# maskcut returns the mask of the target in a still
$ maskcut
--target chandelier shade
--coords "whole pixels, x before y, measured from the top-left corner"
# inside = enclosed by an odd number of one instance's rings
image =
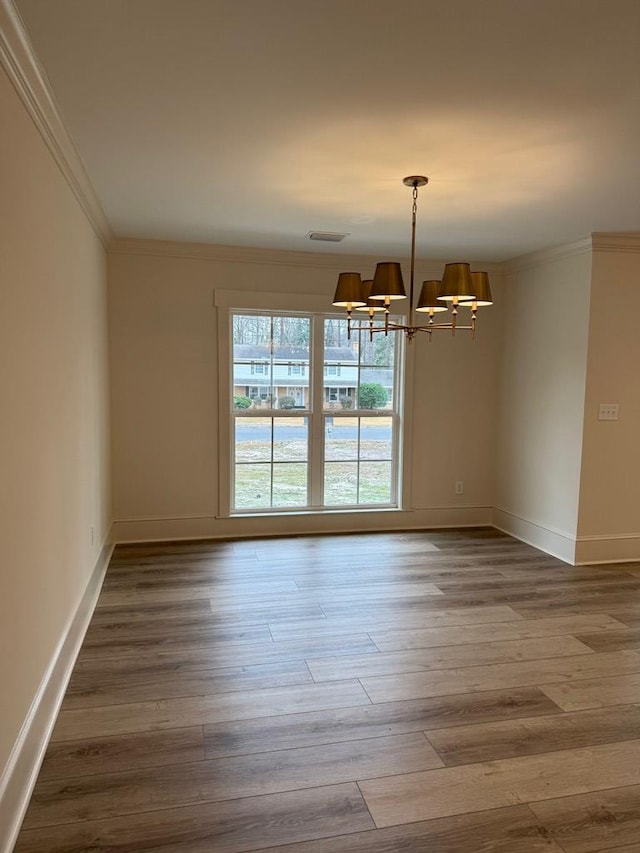
[[[473,285],[473,289],[475,296],[470,300],[465,299],[461,300],[461,304],[470,307],[474,302],[477,307],[489,306],[493,304],[493,300],[491,292],[488,273],[483,271],[471,272],[471,276]]]
[[[485,271],[472,272],[469,262],[446,263],[442,280],[424,280],[416,306],[414,303],[414,290],[416,251],[417,191],[428,184],[428,177],[413,175],[403,179],[403,184],[412,189],[410,271],[407,318],[390,318],[391,302],[406,298],[401,263],[393,261],[382,261],[377,263],[373,279],[362,280],[360,273],[350,272],[340,273],[333,305],[345,308],[347,317],[347,338],[351,339],[351,331],[368,331],[371,341],[377,333],[403,332],[410,343],[418,331],[427,333],[430,341],[434,331],[448,329],[455,336],[456,330],[469,331],[475,336],[478,308],[493,304],[488,275]],[[470,321],[462,326],[458,321],[460,305],[469,308],[471,312]],[[369,313],[366,322],[352,323],[353,310]],[[448,322],[434,323],[434,314],[449,311]],[[427,314],[429,319],[422,325],[414,322],[416,313]],[[384,311],[384,324],[374,322],[375,313]]]
[[[377,264],[373,280],[370,298],[376,300],[394,300],[406,298],[406,294],[402,275],[401,264],[397,262],[392,262],[384,261]]]
[[[442,282],[439,280],[429,280],[423,282],[422,287],[415,310],[418,312],[433,314],[434,313],[448,311],[447,306],[442,303],[439,298]]]
[[[373,284],[373,279],[362,280],[362,295],[365,300],[365,305],[356,307],[355,311],[374,313],[385,311],[385,305],[379,300],[375,300],[370,298],[371,289]]]
[[[474,286],[469,263],[449,263],[445,265],[440,293],[438,298],[443,301],[470,301],[475,297]]]
[[[363,297],[362,283],[360,273],[352,272],[345,272],[339,274],[333,305],[339,307],[344,307],[349,311],[353,308],[365,305],[366,300]]]

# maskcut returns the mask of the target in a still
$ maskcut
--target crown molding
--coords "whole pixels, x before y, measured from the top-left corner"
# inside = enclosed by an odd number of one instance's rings
[[[640,232],[594,232],[591,236],[594,251],[629,252],[636,253],[640,252]]]
[[[574,242],[526,254],[507,261],[502,266],[504,274],[508,275],[588,252],[606,251],[611,252],[627,252],[636,253],[640,252],[640,232],[593,232],[589,236]]]
[[[0,0],[0,61],[54,159],[102,243],[107,246],[112,236],[110,226],[78,152],[66,128],[45,73],[38,60],[21,17],[12,0]]]
[[[111,255],[136,255],[214,261],[229,263],[270,264],[282,266],[326,269],[337,272],[351,268],[357,270],[369,268],[373,273],[373,266],[381,256],[309,252],[223,245],[214,244],[127,238],[116,238],[110,243],[108,250]],[[439,276],[446,261],[416,259],[416,269],[421,274]],[[476,266],[494,275],[502,274],[502,264],[479,262]],[[385,259],[404,263],[408,262],[408,257],[384,255]]]
[[[505,275],[509,275],[557,261],[592,251],[592,235],[577,241],[525,254],[511,259],[503,264],[503,271]]]

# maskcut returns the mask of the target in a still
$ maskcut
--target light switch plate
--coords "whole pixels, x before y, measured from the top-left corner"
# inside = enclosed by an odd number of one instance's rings
[[[614,421],[618,420],[619,412],[619,404],[614,404],[610,403],[608,404],[600,404],[598,419],[601,420]]]

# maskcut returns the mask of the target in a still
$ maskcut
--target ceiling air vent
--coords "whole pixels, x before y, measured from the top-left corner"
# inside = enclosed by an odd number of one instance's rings
[[[350,234],[346,233],[316,231],[311,231],[308,235],[309,239],[317,241],[332,242],[340,242]]]

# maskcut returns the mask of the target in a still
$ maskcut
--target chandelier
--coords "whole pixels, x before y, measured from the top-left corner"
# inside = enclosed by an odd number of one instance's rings
[[[408,323],[392,322],[390,316],[391,303],[408,297],[405,290],[400,263],[387,261],[377,263],[373,279],[362,279],[361,274],[356,272],[344,272],[339,274],[333,305],[346,309],[348,338],[353,330],[367,330],[372,340],[374,333],[404,332],[410,342],[417,332],[425,332],[431,337],[433,331],[447,329],[454,335],[457,330],[469,331],[475,335],[478,308],[492,304],[488,273],[483,271],[471,271],[469,263],[449,263],[445,265],[442,280],[429,280],[423,282],[418,301],[414,308],[415,243],[418,189],[428,183],[428,178],[423,176],[410,176],[403,179],[403,184],[412,188],[411,245]],[[353,310],[368,314],[368,322],[354,323],[352,317]],[[468,323],[459,323],[459,308],[466,308],[471,312]],[[450,310],[447,322],[434,323],[434,314]],[[428,315],[428,321],[423,326],[414,322],[416,313]],[[375,314],[384,312],[384,325],[374,325]]]

